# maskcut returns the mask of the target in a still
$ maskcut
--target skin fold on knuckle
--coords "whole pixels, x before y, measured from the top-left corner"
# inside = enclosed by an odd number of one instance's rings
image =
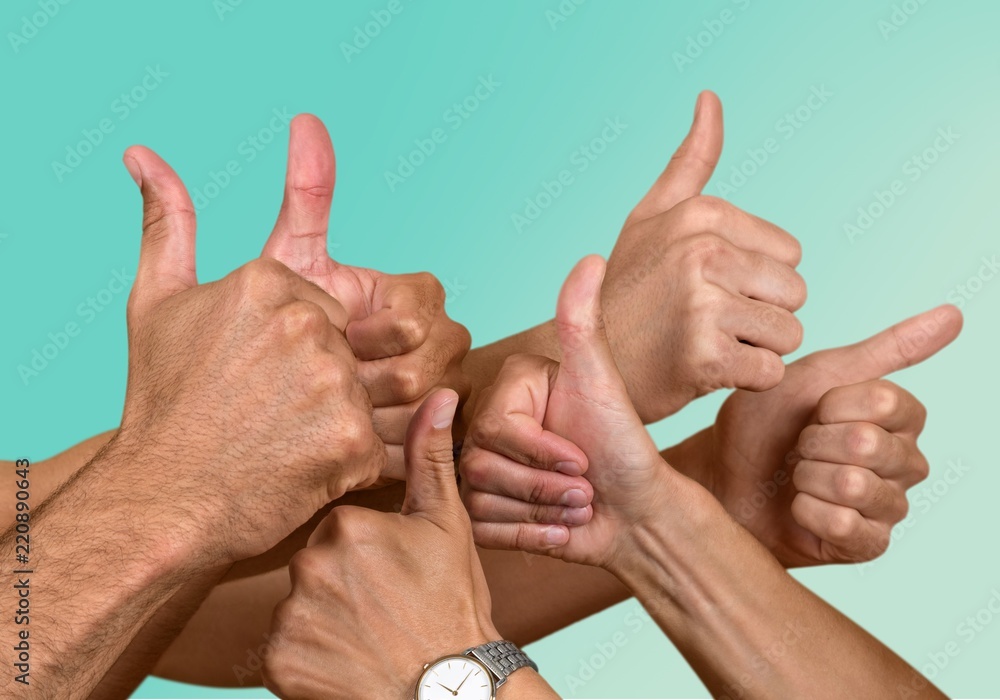
[[[869,390],[868,407],[873,420],[877,422],[883,422],[894,418],[902,407],[902,398],[899,387],[892,383],[885,380],[878,380],[871,383]]]
[[[873,493],[869,481],[864,472],[851,466],[845,465],[838,468],[834,475],[835,490],[844,505],[866,507],[872,504]]]
[[[856,544],[858,534],[857,521],[860,516],[852,508],[838,507],[830,515],[827,524],[828,534],[831,542],[846,547]]]
[[[845,439],[848,454],[852,462],[861,463],[867,463],[879,456],[883,448],[882,431],[875,425],[865,422],[857,422],[847,425]]]

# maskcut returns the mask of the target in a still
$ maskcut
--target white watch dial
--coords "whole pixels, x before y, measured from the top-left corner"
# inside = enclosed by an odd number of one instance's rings
[[[494,696],[494,682],[491,674],[481,663],[467,656],[450,656],[435,662],[426,669],[418,681],[416,696],[417,700],[491,700]]]

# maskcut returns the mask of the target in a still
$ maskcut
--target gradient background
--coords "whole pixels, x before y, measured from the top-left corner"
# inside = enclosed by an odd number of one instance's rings
[[[1000,4],[988,0],[808,3],[715,0],[692,6],[661,2],[401,2],[403,10],[349,62],[340,47],[389,0],[344,3],[244,1],[222,15],[214,3],[69,2],[16,52],[9,39],[39,7],[38,0],[8,0],[0,11],[0,93],[4,96],[0,137],[0,249],[5,333],[0,355],[0,455],[39,460],[118,423],[126,379],[125,293],[118,294],[40,374],[25,385],[16,369],[78,313],[76,306],[105,287],[114,270],[134,272],[139,248],[140,199],[119,158],[128,144],[145,143],[167,157],[191,188],[201,189],[232,158],[243,170],[200,214],[199,269],[201,280],[218,278],[259,253],[281,201],[287,128],[248,164],[239,143],[268,125],[273,108],[314,112],[327,122],[337,149],[339,181],[331,228],[332,250],[343,261],[398,272],[430,269],[449,289],[449,311],[483,344],[550,317],[560,282],[576,260],[589,252],[609,253],[625,215],[651,183],[687,130],[696,94],[705,87],[718,91],[726,107],[727,145],[710,194],[767,138],[776,137],[781,147],[729,200],[784,227],[802,240],[810,300],[800,315],[806,329],[805,352],[856,340],[943,301],[980,272],[982,258],[1000,254],[996,184],[1000,106]],[[961,696],[999,695],[1000,621],[967,640],[956,629],[1000,588],[996,398],[1000,281],[980,281],[963,305],[967,326],[956,344],[898,379],[928,405],[931,417],[922,442],[933,470],[889,553],[870,567],[829,567],[796,573],[801,580],[927,673],[949,693]],[[704,696],[704,687],[649,620],[637,633],[626,623],[632,600],[528,648],[557,690],[577,698]],[[628,127],[529,228],[518,234],[510,218],[615,116]],[[662,445],[670,444],[711,422],[723,395],[705,398],[653,431]],[[444,127],[449,138],[392,193],[383,175],[435,127]],[[116,129],[60,183],[51,165],[107,116]],[[898,177],[907,190],[863,235],[850,240],[843,228]],[[501,86],[454,132],[444,121],[444,112],[490,74]],[[931,147],[941,127],[960,137],[916,183],[902,175],[903,162]],[[113,100],[138,84],[149,65],[170,74],[125,120],[113,111]],[[264,690],[221,693],[149,680],[136,697],[268,697]],[[814,86],[833,95],[786,139],[777,122],[803,104]],[[581,689],[569,681],[620,630],[629,640]],[[674,56],[728,8],[733,20],[681,69]],[[895,6],[917,11],[887,37],[878,23],[890,20]],[[942,671],[927,666],[950,640],[961,649]],[[949,460],[970,467],[956,484],[943,481]],[[576,9],[556,24],[560,5]]]

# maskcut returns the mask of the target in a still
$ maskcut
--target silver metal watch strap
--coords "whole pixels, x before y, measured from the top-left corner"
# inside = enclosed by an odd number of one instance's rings
[[[467,650],[465,654],[470,655],[482,662],[493,674],[496,678],[496,687],[501,686],[514,671],[527,666],[537,671],[538,667],[518,646],[511,642],[504,640],[490,642]]]

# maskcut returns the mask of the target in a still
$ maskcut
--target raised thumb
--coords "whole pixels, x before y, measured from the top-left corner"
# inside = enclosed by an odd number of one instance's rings
[[[640,221],[657,215],[670,209],[680,202],[700,194],[710,179],[721,155],[723,144],[723,122],[722,105],[717,95],[710,91],[703,91],[699,96],[696,104],[694,118],[688,134],[671,158],[668,164],[651,188],[630,214],[629,222]]]
[[[555,321],[561,352],[560,373],[581,380],[601,380],[602,384],[611,379],[624,386],[613,357],[607,338],[601,304],[601,291],[606,265],[600,256],[592,255],[584,258],[575,266],[565,281],[559,296]]]
[[[139,303],[154,303],[174,294],[197,285],[195,266],[196,213],[184,184],[171,167],[150,149],[140,146],[133,146],[126,151],[123,158],[126,167],[141,190],[143,201],[142,239],[139,262],[133,289]]]
[[[405,515],[418,515],[442,524],[460,510],[464,512],[457,485],[453,454],[452,425],[459,400],[457,393],[449,389],[439,389],[430,395],[417,410],[410,422],[404,445],[404,453],[406,473],[406,490],[401,512]]]

